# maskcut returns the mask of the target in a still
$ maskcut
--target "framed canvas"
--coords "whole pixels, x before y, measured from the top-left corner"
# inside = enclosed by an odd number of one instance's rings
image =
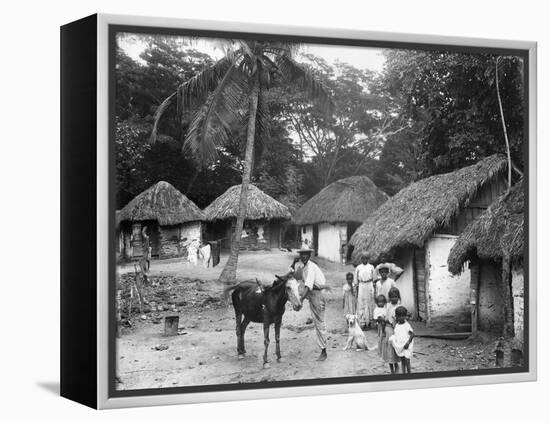
[[[528,381],[536,379],[536,42],[462,38],[96,14],[61,27],[61,395],[94,408],[106,408]]]

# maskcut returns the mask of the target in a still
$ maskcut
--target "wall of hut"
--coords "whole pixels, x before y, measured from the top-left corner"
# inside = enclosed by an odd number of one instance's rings
[[[469,303],[470,293],[470,274],[469,269],[459,275],[452,275],[447,269],[447,259],[451,249],[456,242],[457,237],[448,235],[434,235],[428,239],[425,246],[426,254],[426,290],[428,297],[428,319],[430,323],[446,326],[455,326],[462,322],[471,320]]]
[[[202,241],[201,232],[201,222],[191,222],[178,225],[160,226],[159,230],[160,234],[159,258],[174,257],[184,255],[186,251],[186,245],[191,241],[195,239]]]
[[[319,229],[318,236],[319,237],[318,244],[318,256],[334,262],[341,262],[341,248],[343,244],[347,244],[347,225],[344,223],[328,224],[330,223],[322,223],[318,225]]]
[[[512,276],[511,281],[514,312],[514,334],[517,339],[523,342],[524,338],[524,276],[523,267],[519,266],[514,266],[512,270]]]
[[[251,221],[247,220],[244,224],[240,242],[240,250],[256,251],[265,250],[269,250],[272,248],[280,248],[281,244],[281,222],[277,220],[267,221],[269,220],[255,220]],[[233,233],[233,223],[229,220],[223,221],[212,222],[207,225],[206,237],[208,241],[221,240],[221,245],[222,249],[226,250],[230,249]]]
[[[124,222],[121,226],[121,235],[119,240],[121,251],[120,255],[121,259],[131,260],[139,258],[144,255],[142,231],[143,226],[147,225],[147,233],[150,238],[150,243],[153,258],[164,258],[181,256],[186,253],[186,245],[193,239],[197,239],[201,242],[201,222],[191,222],[177,225],[159,226],[155,221],[147,222]]]

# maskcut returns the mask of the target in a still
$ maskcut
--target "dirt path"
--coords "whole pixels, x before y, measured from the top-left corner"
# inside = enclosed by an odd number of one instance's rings
[[[251,323],[246,333],[247,356],[242,360],[237,360],[233,307],[225,302],[218,302],[220,287],[214,280],[222,268],[208,269],[196,267],[187,272],[184,265],[177,261],[153,262],[151,277],[162,282],[156,289],[162,295],[151,303],[154,309],[163,300],[164,308],[175,307],[177,311],[150,312],[145,320],[134,319],[132,329],[126,329],[117,343],[119,389],[132,389],[302,379],[381,374],[389,374],[389,369],[378,356],[377,351],[359,352],[354,350],[342,351],[347,335],[341,307],[340,289],[335,289],[328,297],[326,320],[329,334],[328,360],[321,363],[314,361],[318,354],[313,326],[305,323],[309,316],[309,303],[299,312],[294,312],[288,304],[281,332],[281,349],[284,361],[280,363],[275,362],[275,343],[271,343],[269,353],[271,364],[269,369],[262,369],[263,334],[262,325]],[[411,362],[413,372],[471,369],[494,367],[493,342],[452,341],[435,339],[415,338],[415,353]],[[293,255],[286,253],[244,254],[240,261],[239,277],[243,279],[259,274],[266,279],[279,267],[287,266]],[[345,267],[337,264],[322,263],[329,283],[338,288],[341,275],[347,271]],[[163,335],[165,315],[179,315],[181,335],[168,337]],[[375,331],[367,331],[369,344],[375,345],[377,340]],[[167,349],[157,350],[156,346]]]

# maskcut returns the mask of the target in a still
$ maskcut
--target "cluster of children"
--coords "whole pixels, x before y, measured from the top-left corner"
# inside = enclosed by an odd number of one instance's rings
[[[373,319],[376,325],[378,337],[378,353],[385,363],[389,363],[391,374],[398,373],[400,363],[402,373],[411,373],[410,361],[413,351],[413,343],[414,333],[412,327],[408,321],[408,312],[406,308],[400,305],[401,299],[400,293],[394,282],[387,282],[387,276],[381,272],[382,278],[376,282],[376,289],[375,306],[373,312]],[[356,314],[357,308],[357,300],[353,273],[347,273],[346,282],[343,287],[343,301],[344,315]]]

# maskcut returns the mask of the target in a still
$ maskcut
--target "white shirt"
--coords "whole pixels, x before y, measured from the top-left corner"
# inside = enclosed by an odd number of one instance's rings
[[[326,283],[325,277],[320,268],[313,262],[309,260],[302,270],[304,283],[309,289],[313,289],[314,285],[321,289],[325,287]]]
[[[392,287],[397,287],[396,283],[393,279],[389,278],[388,277],[385,281],[379,280],[376,284],[376,295],[384,295],[384,296],[388,302],[389,301],[389,297],[388,296],[389,292]]]
[[[374,266],[369,263],[365,264],[359,264],[356,268],[354,273],[355,277],[354,283],[355,281],[355,283],[372,281],[374,277]]]

